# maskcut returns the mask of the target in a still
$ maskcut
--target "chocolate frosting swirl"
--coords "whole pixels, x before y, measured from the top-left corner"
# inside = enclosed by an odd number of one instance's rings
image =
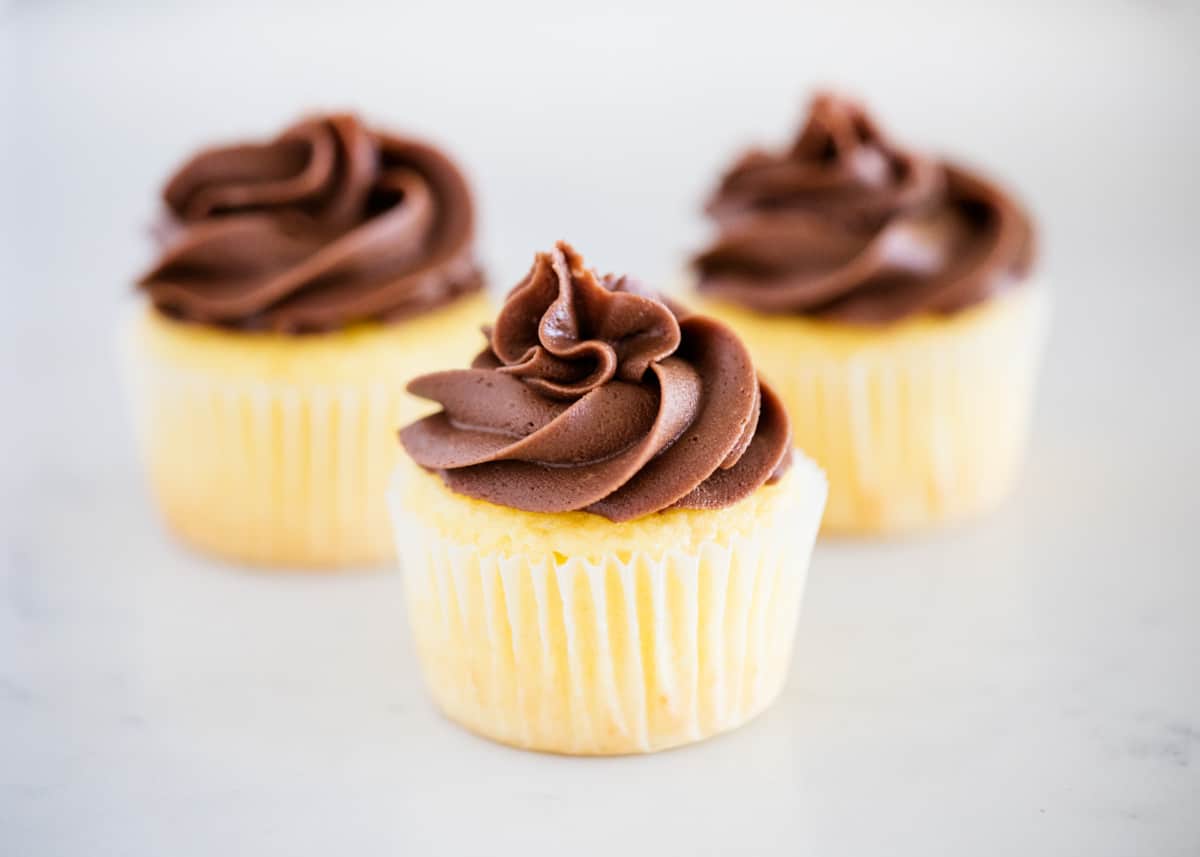
[[[268,143],[237,145],[203,151],[184,164],[166,186],[163,197],[169,210],[162,258],[138,283],[163,313],[185,320],[241,329],[264,329],[296,333],[337,329],[362,320],[397,320],[435,308],[483,285],[473,254],[474,211],[470,191],[459,169],[440,151],[421,141],[370,130],[353,115],[332,115],[304,120]]]
[[[614,521],[626,521],[669,508],[717,509],[731,505],[782,474],[790,462],[790,429],[780,400],[756,376],[747,349],[723,324],[667,305],[625,277],[597,276],[568,244],[560,241],[551,253],[538,254],[529,275],[512,290],[488,335],[488,346],[468,368],[425,375],[409,383],[410,393],[438,402],[444,409],[401,430],[401,444],[418,464],[437,473],[454,492],[510,507],[537,512],[591,511]]]
[[[783,152],[752,151],[742,157],[723,178],[707,209],[720,227],[716,241],[695,259],[700,291],[766,313],[798,314],[855,323],[885,323],[922,313],[949,314],[981,302],[1017,283],[1029,273],[1033,257],[1033,230],[1027,215],[999,188],[964,169],[900,149],[890,141],[858,104],[824,93],[813,100],[807,123],[791,147]]]

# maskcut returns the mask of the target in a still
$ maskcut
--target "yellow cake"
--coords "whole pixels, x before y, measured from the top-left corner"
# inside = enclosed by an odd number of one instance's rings
[[[626,277],[598,277],[569,246],[560,241],[552,252],[538,254],[529,275],[510,292],[489,333],[487,349],[467,368],[448,369],[415,379],[409,389],[442,407],[400,431],[405,452],[390,497],[415,649],[434,700],[449,718],[478,734],[519,748],[579,755],[645,753],[701,740],[746,723],[775,699],[787,675],[801,594],[826,495],[825,477],[809,459],[793,451],[786,411],[770,387],[759,381],[749,352],[727,325],[674,308]]]
[[[273,138],[206,149],[186,160],[164,186],[159,257],[137,284],[147,299],[125,330],[124,347],[145,466],[155,498],[170,528],[191,546],[228,560],[265,566],[311,568],[374,565],[392,558],[385,499],[387,474],[395,462],[395,426],[420,414],[420,402],[403,391],[407,380],[447,361],[466,360],[484,344],[477,326],[489,316],[474,245],[474,205],[465,178],[450,158],[424,141],[371,128],[351,113],[305,117]]]
[[[395,428],[429,411],[429,404],[403,391],[407,379],[435,368],[465,362],[481,348],[479,325],[489,317],[487,298],[477,294],[411,320],[395,324],[365,323],[342,331],[301,337],[268,333],[250,334],[170,320],[150,307],[141,308],[127,326],[125,348],[144,466],[157,503],[171,529],[188,543],[229,560],[272,566],[315,568],[379,564],[393,557],[386,508],[387,479],[397,459]]]
[[[699,306],[736,328],[787,405],[797,443],[825,469],[831,486],[823,530],[848,534],[897,534],[953,522],[990,510],[1009,492],[1022,463],[1049,314],[1047,290],[1032,277],[1035,253],[1034,224],[1019,203],[998,185],[957,164],[909,150],[893,141],[858,102],[825,92],[814,97],[805,124],[789,146],[747,151],[722,177],[706,208],[716,226],[712,243],[693,259]]]

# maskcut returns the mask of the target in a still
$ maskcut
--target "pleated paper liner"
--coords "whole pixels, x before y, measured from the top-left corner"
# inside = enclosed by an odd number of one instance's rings
[[[822,531],[835,533],[876,534],[911,531],[975,516],[997,506],[1009,492],[1024,458],[1038,373],[1048,328],[1049,299],[1045,290],[1029,283],[985,304],[944,319],[928,318],[871,331],[797,318],[758,315],[723,304],[703,303],[703,309],[730,323],[749,346],[762,373],[784,400],[792,420],[795,443],[824,468],[831,486]]]
[[[744,724],[774,701],[787,675],[801,595],[825,495],[824,477],[812,463],[801,457],[785,479],[732,508],[718,511],[672,511],[620,526],[581,512],[558,516],[519,512],[453,495],[433,476],[402,465],[393,492],[393,510],[410,620],[420,661],[434,700],[450,718],[477,734],[521,748],[577,755],[644,753],[697,741]]]
[[[476,323],[487,315],[483,299],[472,298],[410,322],[307,337],[231,333],[172,321],[151,310],[139,311],[125,332],[125,355],[143,460],[153,494],[170,529],[195,548],[237,562],[278,567],[321,568],[377,565],[394,559],[393,544],[386,506],[387,484],[399,455],[398,428],[431,409],[431,405],[407,394],[403,389],[410,377],[447,365],[465,365],[483,342]]]

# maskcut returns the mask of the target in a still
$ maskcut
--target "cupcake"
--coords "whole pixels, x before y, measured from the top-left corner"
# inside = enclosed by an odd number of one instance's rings
[[[825,499],[824,477],[811,461],[791,451],[788,419],[779,398],[757,378],[748,351],[726,325],[667,305],[626,277],[598,277],[569,246],[560,242],[552,252],[538,255],[530,272],[510,293],[471,368],[432,373],[413,380],[408,389],[441,407],[399,433],[411,461],[400,465],[392,495],[396,536],[417,652],[434,700],[450,718],[476,733],[513,746],[569,754],[637,754],[693,742],[741,725],[771,703],[785,679],[808,562]]]
[[[781,151],[752,151],[736,162],[721,181],[707,208],[718,228],[714,242],[693,260],[702,308],[737,329],[786,404],[797,443],[822,464],[831,484],[824,525],[826,531],[866,534],[903,532],[975,515],[997,504],[1009,491],[1022,459],[1048,316],[1047,291],[1032,279],[1034,231],[1027,213],[998,186],[962,166],[911,152],[893,143],[859,105],[829,94],[815,98],[806,123],[793,145]]]
[[[186,162],[164,188],[167,213],[160,232],[162,255],[138,283],[146,298],[125,333],[140,440],[151,487],[170,527],[186,542],[211,554],[245,563],[300,567],[331,567],[382,563],[394,556],[386,507],[387,475],[396,461],[394,426],[421,415],[424,404],[404,391],[405,380],[457,359],[467,359],[478,347],[471,327],[489,316],[474,248],[474,211],[468,184],[450,158],[425,142],[370,129],[351,114],[307,118],[271,141],[205,150]]]

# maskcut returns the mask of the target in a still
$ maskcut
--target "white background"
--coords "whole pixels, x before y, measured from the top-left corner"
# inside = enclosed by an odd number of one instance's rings
[[[1200,854],[1200,454],[1197,449],[1200,294],[1200,11],[1182,0],[1075,3],[637,3],[404,3],[210,3],[0,3],[0,852],[6,855],[473,854],[1154,855]],[[198,143],[272,133],[309,108],[357,107],[373,121],[431,135],[457,154],[476,182],[495,286],[514,283],[536,250],[566,236],[596,265],[665,283],[706,235],[697,207],[721,166],[747,141],[782,141],[795,127],[812,87],[832,82],[866,98],[898,137],[978,163],[1019,191],[1042,224],[1042,268],[1056,288],[1056,315],[1028,469],[1014,499],[994,517],[952,532],[891,544],[822,543],[815,556],[791,680],[779,705],[743,731],[698,747],[645,758],[585,761],[530,755],[478,741],[441,720],[426,703],[414,668],[396,574],[302,577],[249,574],[188,555],[164,538],[141,489],[113,358],[114,324],[130,303],[131,281],[153,255],[145,235],[164,175]]]

